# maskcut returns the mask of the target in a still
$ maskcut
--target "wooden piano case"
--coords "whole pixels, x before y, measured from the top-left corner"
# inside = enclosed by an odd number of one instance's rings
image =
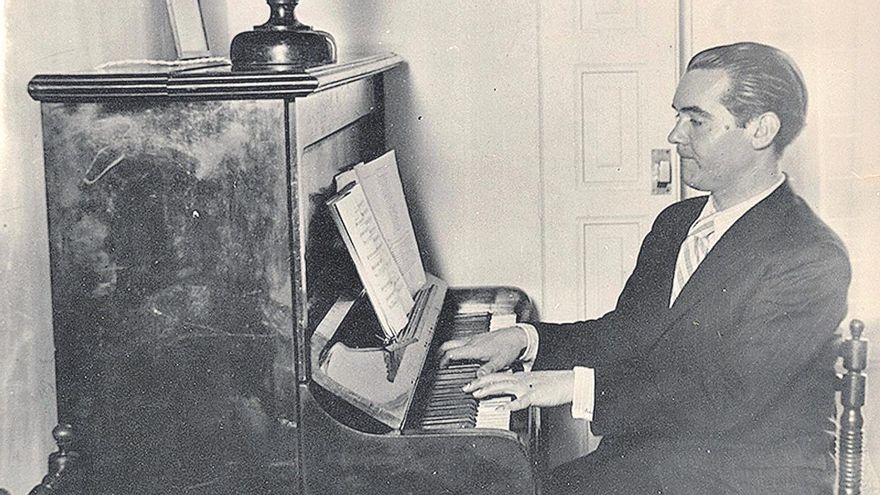
[[[367,493],[386,493],[389,480],[396,480],[403,492],[426,481],[397,476],[408,462],[436,464],[442,477],[455,469],[455,457],[466,442],[444,443],[437,434],[403,446],[390,434],[369,436],[331,417],[310,375],[310,340],[317,326],[341,295],[355,296],[361,285],[324,204],[336,173],[344,166],[375,158],[387,150],[384,135],[384,78],[402,59],[390,54],[349,60],[303,73],[234,73],[223,67],[189,67],[177,70],[132,67],[99,73],[35,76],[28,91],[41,105],[48,209],[58,411],[59,423],[72,425],[75,438],[69,463],[50,461],[53,470],[33,493],[110,494],[260,494],[327,493],[341,486]],[[390,462],[371,463],[389,449],[401,458],[401,468],[384,473]],[[509,475],[512,483],[532,484],[529,472]],[[499,293],[488,290],[459,294],[494,299]],[[321,476],[352,481],[341,485],[321,480]]]

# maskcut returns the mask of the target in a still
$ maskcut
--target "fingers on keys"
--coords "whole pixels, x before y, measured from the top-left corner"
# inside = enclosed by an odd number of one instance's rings
[[[480,377],[463,387],[463,391],[472,393],[477,398],[483,398],[488,396],[505,395],[512,395],[517,396],[521,394],[525,385],[521,383],[513,374],[503,373],[495,373]]]
[[[492,358],[479,368],[476,373],[477,377],[482,377],[487,376],[501,369],[504,366]]]
[[[507,396],[511,398],[511,401],[497,406],[500,410],[514,411],[524,409],[530,406],[532,401],[530,392],[531,388],[528,382],[515,374],[503,373],[495,373],[477,379],[463,387],[463,391],[472,393],[475,398],[480,399],[502,396]]]
[[[442,344],[439,349],[442,353],[440,362],[440,366],[443,367],[447,365],[449,361],[454,360],[467,359],[464,355],[468,354],[468,341],[464,340],[449,340]]]
[[[519,397],[503,405],[503,409],[510,411],[516,411],[524,409],[531,405],[530,401],[527,400],[528,396]]]

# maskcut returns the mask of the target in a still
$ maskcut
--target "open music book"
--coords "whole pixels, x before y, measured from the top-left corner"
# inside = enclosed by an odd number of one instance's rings
[[[384,332],[386,340],[393,340],[406,325],[414,302],[413,297],[425,283],[426,278],[405,199],[394,152],[391,151],[373,161],[359,164],[336,176],[337,193],[327,201],[340,233],[354,262],[359,276]]]

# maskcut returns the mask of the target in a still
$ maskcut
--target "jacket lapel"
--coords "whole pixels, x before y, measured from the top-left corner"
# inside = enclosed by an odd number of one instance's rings
[[[663,284],[658,294],[660,299],[657,303],[658,308],[667,308],[663,313],[668,313],[670,298],[679,250],[687,235],[691,225],[695,222],[708,200],[708,196],[703,196],[694,200],[690,205],[690,208],[682,213],[679,221],[669,229],[663,242],[666,247],[663,251],[663,256],[659,267],[660,279]]]
[[[744,214],[718,241],[685,285],[670,310],[668,324],[676,321],[691,307],[721,286],[731,277],[738,273],[755,260],[750,254],[760,251],[761,246],[765,244],[767,238],[779,230],[782,214],[792,203],[792,193],[786,181],[775,191]]]

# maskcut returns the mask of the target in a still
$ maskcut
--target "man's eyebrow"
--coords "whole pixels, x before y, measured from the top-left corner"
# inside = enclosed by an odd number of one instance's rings
[[[712,114],[708,112],[697,106],[687,106],[680,109],[676,108],[674,104],[671,107],[679,113],[686,113],[694,115],[705,118],[711,118]]]

